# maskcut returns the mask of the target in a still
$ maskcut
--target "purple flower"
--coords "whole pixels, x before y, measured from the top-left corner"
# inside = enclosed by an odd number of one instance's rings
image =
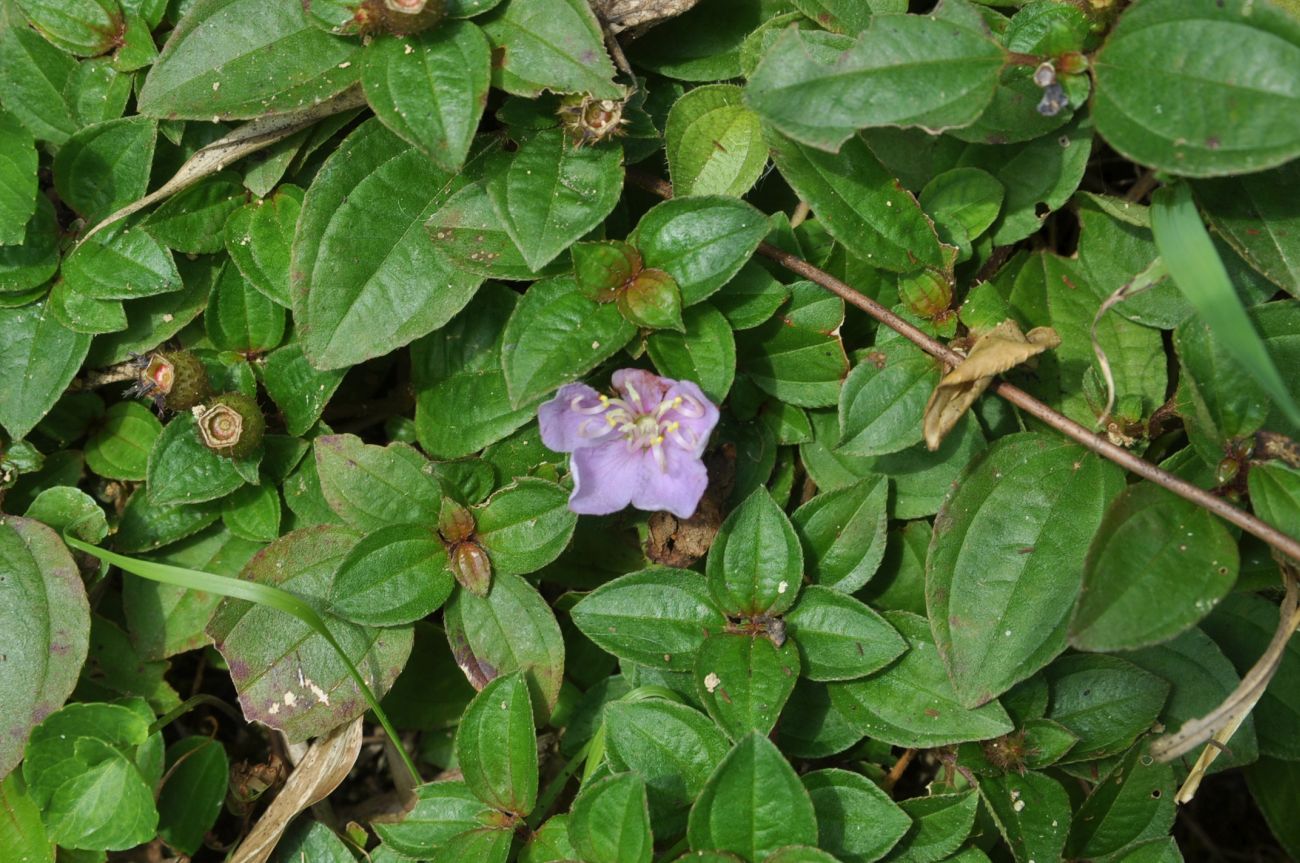
[[[701,457],[720,414],[694,382],[670,380],[639,369],[625,369],[614,372],[611,383],[618,397],[606,397],[585,384],[575,383],[562,387],[555,398],[538,408],[542,442],[552,450],[572,453],[571,468],[575,486],[568,504],[575,513],[596,515],[614,513],[629,505],[648,511],[666,510],[682,519],[692,516],[709,482]]]

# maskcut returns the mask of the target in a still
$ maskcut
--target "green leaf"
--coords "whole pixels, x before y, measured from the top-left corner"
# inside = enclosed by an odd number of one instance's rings
[[[96,542],[102,541],[110,532],[104,511],[98,503],[86,493],[75,487],[54,485],[46,488],[38,494],[26,510],[25,517],[39,520],[60,533],[70,532],[87,541]]]
[[[958,246],[968,255],[971,243],[991,227],[1000,212],[1005,192],[1000,182],[987,171],[967,167],[954,169],[935,176],[922,190],[918,198],[922,207],[933,220],[943,242]]]
[[[386,846],[401,854],[417,858],[429,858],[451,839],[459,834],[488,824],[493,810],[477,798],[461,778],[424,784],[415,789],[415,805],[396,822],[378,821],[371,822],[375,832]]]
[[[73,116],[79,125],[88,125],[120,117],[124,113],[132,88],[133,76],[120,72],[105,58],[78,63],[65,83],[63,94]]]
[[[519,428],[535,416],[537,400],[526,402],[518,409],[511,408],[499,355],[504,327],[519,300],[518,294],[502,285],[488,283],[452,322],[412,345],[412,378],[416,393],[415,431],[424,450],[437,458],[457,458],[475,453]]]
[[[713,604],[707,587],[695,572],[666,568],[652,568],[624,575],[599,587],[581,599],[570,611],[573,622],[581,632],[603,649],[622,659],[653,667],[677,671],[690,671],[695,665],[698,651],[706,638],[722,632],[726,624],[726,618]]]
[[[646,783],[636,773],[620,773],[584,786],[574,801],[568,823],[568,832],[574,847],[586,863],[649,863],[653,855],[653,839],[651,835]]]
[[[52,204],[43,194],[36,198],[35,212],[24,228],[19,244],[0,246],[0,301],[7,305],[20,305],[25,304],[15,297],[43,285],[59,267],[58,235],[59,229]]]
[[[1153,233],[1162,258],[1179,288],[1196,309],[1198,314],[1228,351],[1266,391],[1293,424],[1300,425],[1300,411],[1248,316],[1201,221],[1187,184],[1180,184],[1170,189],[1158,190],[1153,199],[1151,214]],[[1296,36],[1300,40],[1300,24]]]
[[[168,771],[158,798],[159,816],[159,835],[169,846],[187,854],[193,854],[201,847],[205,835],[214,825],[224,802],[228,785],[229,765],[224,747],[215,740],[201,736],[184,737],[169,746],[167,752]]]
[[[52,861],[55,855],[55,848],[48,839],[39,808],[28,793],[21,771],[13,771],[0,782],[0,846],[9,849],[20,861]]]
[[[1285,192],[1300,182],[1300,165],[1290,164],[1269,172],[1201,181],[1192,184],[1195,195],[1211,225],[1252,267],[1278,286],[1296,296],[1296,286],[1300,279],[1300,219],[1291,206],[1292,199]]]
[[[117,750],[102,741],[88,737],[75,740],[76,758],[82,769],[58,787],[48,802],[44,816],[49,837],[54,843],[67,848],[93,850],[125,850],[148,841],[157,832],[158,816],[152,790],[133,763]]]
[[[855,34],[867,29],[874,14],[905,12],[908,6],[905,0],[836,0],[794,0],[794,5],[806,16],[815,20],[822,26],[834,32]]]
[[[234,535],[246,540],[262,543],[273,541],[280,535],[281,508],[280,494],[274,484],[268,483],[259,486],[245,485],[222,500],[222,521]]]
[[[792,300],[785,312],[759,326],[739,334],[737,340],[738,364],[759,387],[784,402],[801,407],[823,407],[837,404],[849,363],[837,331],[844,318],[843,302],[809,282],[798,282],[791,286]]]
[[[790,290],[775,278],[763,267],[756,262],[752,261],[745,264],[732,280],[722,287],[711,299],[711,304],[725,315],[732,328],[739,330],[750,329],[768,320],[790,297]]]
[[[731,325],[712,303],[701,303],[686,309],[683,316],[685,331],[680,333],[667,330],[657,330],[646,339],[647,350],[658,372],[670,379],[695,381],[711,400],[722,403],[731,387],[736,369],[736,348]]]
[[[36,30],[57,47],[77,56],[91,57],[106,53],[114,47],[116,39],[123,26],[122,13],[116,0],[93,0],[72,4],[59,0],[20,0],[19,7]]]
[[[205,179],[198,184],[181,191],[163,203],[147,217],[142,224],[155,237],[174,250],[190,254],[215,253],[224,249],[224,228],[228,218],[246,203],[248,196],[238,176],[232,173],[222,173]]]
[[[0,527],[0,566],[6,575],[0,582],[0,651],[7,659],[0,666],[0,737],[0,773],[9,773],[22,758],[24,744],[34,725],[70,697],[88,652],[90,621],[88,601],[77,565],[53,530],[34,520],[7,515]]]
[[[742,104],[742,88],[729,84],[696,87],[677,101],[669,113],[665,130],[665,150],[675,196],[714,195],[743,196],[762,174],[768,155],[758,115]]]
[[[897,339],[870,352],[849,374],[840,393],[839,408],[841,436],[836,448],[848,455],[875,456],[897,452],[919,443],[922,438],[922,417],[931,393],[939,381],[940,369],[933,358],[902,339]]]
[[[799,653],[789,639],[779,648],[767,636],[745,633],[718,633],[705,638],[697,654],[694,670],[695,694],[719,726],[735,741],[754,731],[765,735],[770,733],[792,691],[800,670]]]
[[[343,369],[319,371],[312,366],[306,357],[301,344],[295,340],[276,349],[267,355],[262,363],[253,367],[260,375],[262,384],[284,418],[286,431],[291,435],[305,435],[319,419],[326,405],[342,381],[347,370]]]
[[[80,244],[68,256],[63,263],[62,276],[70,290],[81,296],[101,300],[120,300],[133,299],[171,292],[182,288],[182,281],[171,252],[150,234],[141,229],[133,229],[109,236],[102,232]]]
[[[431,859],[429,863],[459,863],[467,860],[482,861],[482,863],[506,863],[514,837],[514,830],[493,826],[465,832],[451,838],[443,848]]]
[[[493,67],[493,85],[515,95],[536,97],[544,90],[560,93],[585,93],[597,99],[621,99],[624,91],[613,81],[615,70],[605,50],[599,23],[585,0],[508,0],[479,22],[494,50],[502,59]]]
[[[1085,555],[1109,503],[1123,489],[1123,475],[1116,467],[1059,438],[1030,433],[1004,437],[965,473],[940,510],[927,563],[927,605],[937,645],[961,703],[974,707],[1001,693],[1057,657],[1066,646],[1068,619],[1084,577]]]
[[[148,408],[135,400],[112,404],[105,413],[102,422],[88,438],[85,447],[87,466],[96,473],[108,479],[140,481],[146,478],[149,453],[155,441],[162,431],[162,425]]]
[[[450,595],[455,582],[447,566],[447,553],[433,526],[398,525],[381,528],[363,538],[348,554],[340,565],[330,602],[331,610],[339,616],[358,624],[376,626],[389,626],[409,623],[427,616],[442,605]]]
[[[59,281],[49,293],[49,304],[52,312],[62,324],[74,331],[93,335],[123,330],[127,324],[124,307],[119,300],[99,300],[77,293],[71,282]]]
[[[447,22],[438,28],[405,38],[380,37],[363,52],[360,76],[367,100],[382,122],[400,136],[421,150],[443,170],[455,171],[463,164],[486,103],[491,75],[491,49],[480,28],[465,22]]]
[[[140,488],[128,501],[114,535],[114,548],[124,552],[139,552],[155,550],[196,533],[216,521],[220,514],[220,506],[204,503],[193,505],[159,505],[151,501],[147,488]]]
[[[768,231],[768,219],[748,203],[733,198],[718,196],[699,196],[688,198],[675,198],[656,205],[642,217],[629,241],[641,251],[645,266],[664,270],[672,276],[681,290],[684,305],[691,306],[709,297],[730,280],[750,257]]]
[[[209,339],[218,350],[235,351],[243,354],[264,352],[276,347],[284,337],[286,319],[285,310],[247,282],[236,267],[225,266],[210,295],[204,318],[205,328]]]
[[[990,36],[978,12],[962,0],[946,0],[932,15],[881,14],[872,16],[869,26],[855,41],[832,48],[792,28],[781,35],[750,78],[746,91],[746,103],[786,135],[832,153],[859,128],[875,126],[918,126],[936,132],[973,123],[992,100],[1006,56],[1002,48]]]
[[[614,304],[598,304],[584,295],[572,277],[561,277],[536,283],[525,293],[512,314],[504,332],[502,346],[502,364],[511,404],[517,407],[583,375],[622,349],[635,335],[635,327],[623,318]]]
[[[1120,658],[1112,656],[1071,654],[1058,659],[1046,669],[1051,695],[1047,717],[1056,721],[1078,736],[1079,741],[1064,760],[1071,762],[1085,761],[1121,753],[1156,720],[1170,691],[1170,683]]]
[[[437,524],[442,494],[439,482],[433,475],[433,466],[413,448],[403,443],[394,443],[384,447],[365,444],[354,435],[328,435],[315,439],[314,448],[321,488],[329,505],[347,524],[360,531],[371,531],[395,524],[424,524],[432,527]]]
[[[845,487],[817,495],[798,508],[790,518],[803,545],[806,575],[813,583],[851,594],[864,586],[878,569],[885,553],[889,483],[883,476],[871,475]]]
[[[688,834],[691,849],[698,851],[730,851],[748,860],[760,860],[773,850],[789,844],[817,845],[818,827],[811,800],[794,770],[773,743],[755,731],[741,739],[713,772],[690,811]]]
[[[832,768],[814,771],[803,776],[802,780],[810,795],[817,817],[819,845],[845,863],[871,863],[884,855],[908,830],[910,819],[890,798],[888,794],[868,778],[846,770]]]
[[[776,167],[802,200],[808,202],[818,216],[818,222],[856,257],[873,267],[900,273],[915,271],[923,266],[943,267],[944,258],[934,225],[914,196],[903,188],[861,138],[853,137],[834,155],[775,134],[767,135]]]
[[[1251,794],[1274,835],[1287,854],[1295,856],[1300,847],[1300,827],[1291,816],[1300,797],[1300,767],[1295,762],[1264,758],[1246,768],[1245,775]],[[1182,858],[1180,854],[1176,859],[1177,863],[1181,863]]]
[[[220,456],[203,444],[195,417],[191,414],[179,414],[170,421],[155,441],[149,456],[146,474],[148,481],[146,489],[151,501],[157,505],[195,504],[223,497],[243,485],[245,480],[233,459]],[[256,465],[256,455],[241,460]]]
[[[35,212],[37,192],[37,168],[38,156],[33,136],[13,114],[0,108],[0,247],[22,243],[26,233],[26,227]]]
[[[302,205],[304,192],[297,187],[284,185],[277,188],[274,194],[264,199],[248,203],[231,213],[225,224],[223,233],[226,250],[244,278],[267,297],[282,306],[291,306],[290,285],[290,259],[294,230]]]
[[[799,649],[805,677],[817,681],[852,680],[880,670],[907,650],[907,644],[881,616],[860,601],[828,587],[810,585],[803,590],[797,603],[784,617],[789,632]]]
[[[1262,597],[1246,594],[1229,594],[1202,624],[1202,629],[1213,639],[1232,662],[1238,673],[1244,676],[1264,653],[1278,625],[1279,607]],[[1292,640],[1283,653],[1277,672],[1252,712],[1261,755],[1288,760],[1300,760],[1300,741],[1295,732],[1300,726],[1300,647]]]
[[[62,92],[78,64],[69,56],[52,45],[27,26],[11,26],[0,29],[0,86],[5,94],[4,107],[21,121],[37,139],[62,144],[80,127],[72,118],[71,109]]]
[[[13,439],[22,439],[53,406],[76,373],[90,346],[90,336],[74,332],[61,324],[52,313],[49,300],[15,308],[0,308],[0,423]]]
[[[309,860],[315,863],[350,863],[354,860],[351,848],[342,838],[322,822],[307,818],[298,820],[290,826],[276,848],[272,863],[298,863]]]
[[[108,121],[83,128],[70,137],[60,148],[53,163],[54,184],[60,198],[90,224],[94,224],[129,203],[143,196],[147,189],[156,136],[156,122],[143,116],[133,116]]]
[[[609,704],[604,711],[607,756],[612,767],[618,772],[631,771],[644,778],[653,825],[662,832],[669,833],[668,827],[684,823],[687,808],[699,795],[709,777],[729,751],[729,741],[711,720],[692,707],[660,699],[620,701]]]
[[[1012,774],[981,778],[978,785],[981,798],[986,805],[1017,863],[1029,863],[1036,860],[1060,860],[1068,832],[1066,826],[1071,816],[1070,799],[1066,791],[1056,779],[1042,773],[1030,771],[1022,775]]]
[[[377,629],[358,626],[324,614],[324,627],[341,649],[341,653],[301,617],[288,618],[280,608],[241,600],[227,599],[206,629],[227,662],[246,718],[282,731],[292,743],[324,734],[362,714],[368,705],[342,656],[361,670],[371,689],[381,695],[390,688],[410,654],[413,638],[410,627]],[[294,531],[277,540],[249,562],[238,580],[288,590],[318,616],[325,609],[341,564],[357,542],[356,535],[339,527],[323,526]]]
[[[778,615],[789,609],[797,599],[802,581],[803,558],[801,545],[789,520],[765,488],[760,488],[733,511],[723,523],[709,551],[706,567],[709,591],[719,608],[733,616]]]
[[[533,586],[519,576],[496,574],[487,598],[483,598],[463,589],[456,590],[444,611],[444,623],[453,655],[471,683],[479,689],[498,675],[524,670],[539,723],[550,715],[558,700],[564,669],[565,644],[553,611]]]
[[[1175,797],[1177,786],[1172,764],[1153,762],[1140,747],[1134,747],[1096,786],[1074,815],[1066,850],[1067,856],[1092,859],[1104,858],[1146,840],[1158,839],[1167,835],[1175,820],[1177,803]]]
[[[890,863],[933,863],[947,857],[958,849],[970,833],[974,824],[979,802],[978,794],[973,790],[954,794],[938,794],[901,801],[899,805],[912,820],[911,826],[889,856]]]
[[[557,257],[574,242],[601,223],[617,203],[622,192],[623,178],[621,149],[606,147],[575,148],[559,128],[540,132],[523,142],[504,171],[496,174],[488,181],[487,190],[497,214],[529,267],[538,270]]]
[[[1078,649],[1100,651],[1132,649],[1167,640],[1202,619],[1235,584],[1239,563],[1236,542],[1222,522],[1205,510],[1151,483],[1132,484],[1109,508],[1091,543],[1085,568],[1082,591],[1070,623],[1070,641]],[[1150,612],[1158,606],[1159,616]]]
[[[469,299],[482,280],[453,266],[430,240],[424,225],[462,181],[440,170],[424,155],[373,119],[354,130],[325,162],[304,199],[293,246],[293,313],[306,356],[319,368],[340,368],[386,353],[446,323]],[[359,235],[371,239],[358,243]]]
[[[173,119],[249,119],[268,113],[289,111],[319,103],[345,90],[357,81],[356,57],[360,44],[327,34],[308,23],[300,4],[265,4],[258,0],[202,0],[193,4],[170,35],[156,63],[151,67],[139,95],[139,111],[148,116]]]
[[[537,478],[520,478],[514,483],[496,492],[475,514],[476,525],[475,540],[488,552],[495,573],[521,575],[534,572],[552,562],[569,545],[578,517],[567,506],[568,492],[557,484]]]
[[[1210,176],[1256,171],[1281,164],[1300,155],[1300,82],[1276,72],[1300,64],[1300,22],[1283,7],[1247,0],[1154,0],[1125,11],[1092,62],[1096,91],[1091,104],[1099,133],[1121,154],[1137,162],[1176,174]],[[1229,40],[1237,49],[1230,53],[1204,52],[1198,46]]]
[[[974,740],[990,739],[1009,732],[1014,727],[1000,704],[993,700],[974,709],[964,708],[957,699],[933,642],[925,618],[904,612],[888,612],[884,617],[908,642],[909,650],[893,665],[869,677],[851,682],[830,684],[831,698],[858,731],[896,746],[927,748]]]
[[[523,816],[532,811],[537,799],[538,771],[538,753],[528,686],[522,673],[514,672],[497,678],[487,684],[468,706],[457,729],[455,740],[457,760],[467,785],[479,799],[497,809]]]

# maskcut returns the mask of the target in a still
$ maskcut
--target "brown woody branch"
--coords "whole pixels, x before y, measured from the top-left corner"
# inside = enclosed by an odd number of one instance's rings
[[[1207,491],[1148,462],[1061,414],[1018,387],[1004,381],[989,387],[991,391],[1035,418],[1095,453],[1132,472],[1201,507],[1258,538],[1285,556],[1300,562],[1300,541]],[[849,285],[799,257],[762,242],[757,252],[796,274],[823,287],[897,332],[926,352],[950,365],[955,365],[963,359],[961,355]],[[663,198],[671,198],[673,193],[670,183],[640,170],[629,167],[626,175],[631,182]]]

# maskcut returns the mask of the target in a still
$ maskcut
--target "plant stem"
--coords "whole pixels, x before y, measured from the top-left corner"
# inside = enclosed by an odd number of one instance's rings
[[[990,390],[1035,418],[1095,453],[1132,472],[1201,507],[1258,538],[1292,560],[1300,561],[1300,541],[1207,491],[1148,462],[1061,414],[1014,385],[1000,380]],[[761,242],[757,252],[796,274],[815,283],[863,311],[900,334],[929,354],[953,366],[961,362],[964,357],[844,282],[799,257]],[[629,167],[626,174],[629,180],[644,189],[665,198],[672,198],[672,188],[669,183],[640,170]]]

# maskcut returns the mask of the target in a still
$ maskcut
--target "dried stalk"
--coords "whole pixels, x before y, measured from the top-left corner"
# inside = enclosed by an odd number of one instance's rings
[[[990,388],[993,392],[1041,422],[1068,437],[1091,451],[1197,505],[1260,539],[1285,557],[1300,561],[1300,541],[1207,491],[1150,463],[1059,413],[1021,389],[1003,380]],[[926,352],[953,367],[963,359],[961,355],[842,281],[795,255],[762,242],[757,252],[796,274],[823,287],[897,332]],[[663,198],[672,198],[671,184],[638,169],[629,168],[626,175],[631,182]]]

